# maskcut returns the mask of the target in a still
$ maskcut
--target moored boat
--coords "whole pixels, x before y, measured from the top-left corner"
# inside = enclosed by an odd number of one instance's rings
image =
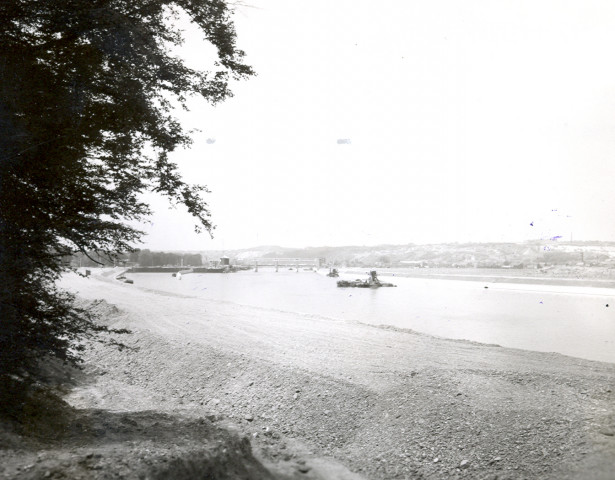
[[[367,280],[362,280],[358,279],[353,281],[341,280],[337,282],[337,287],[368,288],[393,287],[397,286],[391,283],[381,282],[377,277],[377,273],[374,269],[367,274],[369,275]]]
[[[330,270],[330,272],[326,275],[329,277],[339,277],[339,273],[337,269],[334,268]]]

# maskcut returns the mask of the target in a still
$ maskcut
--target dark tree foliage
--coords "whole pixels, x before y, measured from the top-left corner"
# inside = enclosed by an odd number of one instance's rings
[[[76,307],[73,296],[56,288],[55,282],[68,267],[61,260],[76,252],[108,253],[130,251],[141,234],[125,222],[142,219],[150,213],[147,205],[138,199],[141,192],[154,191],[167,195],[174,204],[183,204],[196,219],[197,228],[211,232],[210,214],[201,196],[207,188],[185,184],[167,154],[190,143],[190,138],[173,115],[173,102],[182,106],[190,95],[198,95],[215,104],[229,96],[228,80],[246,78],[254,73],[243,62],[243,52],[237,48],[230,8],[224,0],[0,0],[0,207],[0,387],[30,384],[35,381],[38,361],[49,356],[73,363],[78,362],[81,340],[99,328],[85,310]],[[210,72],[195,71],[170,53],[170,46],[182,43],[181,34],[169,19],[180,14],[186,15],[202,30],[204,39],[216,47],[218,57]]]
[[[113,267],[114,266],[139,266],[143,267],[162,266],[202,266],[202,258],[200,254],[179,253],[150,251],[149,249],[145,249],[123,253],[119,253],[113,258],[109,258],[104,255],[99,255],[94,252],[78,253],[69,258],[64,259],[76,267],[97,267],[101,265]]]

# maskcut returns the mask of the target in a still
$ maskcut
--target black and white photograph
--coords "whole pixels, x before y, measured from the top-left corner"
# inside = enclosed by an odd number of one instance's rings
[[[0,479],[15,480],[615,480],[615,2],[603,0],[0,0]]]

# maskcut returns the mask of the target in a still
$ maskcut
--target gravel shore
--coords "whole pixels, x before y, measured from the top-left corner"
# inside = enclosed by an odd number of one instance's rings
[[[37,444],[35,452],[24,444],[1,450],[5,478],[117,478],[116,473],[125,478],[196,478],[192,476],[164,476],[164,468],[146,470],[144,465],[174,465],[175,473],[189,469],[193,458],[214,455],[228,470],[236,467],[238,478],[385,479],[403,478],[542,479],[612,479],[615,467],[615,365],[561,356],[437,338],[409,331],[284,312],[271,312],[266,321],[256,309],[145,290],[104,277],[86,279],[70,276],[64,285],[77,290],[84,300],[105,299],[96,307],[110,326],[130,328],[133,332],[119,339],[129,347],[121,350],[95,343],[87,351],[85,372],[74,379],[65,400],[92,424],[104,441],[87,443],[66,435],[66,439],[48,448]],[[249,459],[248,467],[223,454],[230,449]],[[230,444],[217,452],[206,438]],[[226,432],[227,438],[211,437],[213,431]]]

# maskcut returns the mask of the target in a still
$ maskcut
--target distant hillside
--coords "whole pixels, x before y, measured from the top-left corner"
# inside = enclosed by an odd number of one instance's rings
[[[578,242],[532,241],[521,243],[461,243],[418,245],[411,244],[401,245],[358,246],[290,248],[278,246],[263,246],[246,249],[228,251],[202,251],[203,260],[217,260],[220,256],[225,255],[231,258],[231,263],[251,263],[260,258],[324,258],[327,264],[345,266],[379,266],[505,268],[533,268],[554,265],[578,265],[615,267],[615,242]]]
[[[451,243],[447,244],[355,246],[291,248],[278,246],[260,246],[247,249],[194,251],[188,252],[177,251],[163,252],[145,249],[127,254],[121,254],[115,260],[92,252],[88,255],[77,254],[65,260],[75,266],[92,267],[101,263],[105,265],[172,266],[199,266],[219,262],[221,256],[229,256],[232,264],[252,265],[259,259],[286,258],[321,259],[321,264],[326,265],[350,267],[366,267],[451,268],[548,268],[552,266],[596,267],[615,268],[615,242],[561,242],[550,240],[518,243]]]

